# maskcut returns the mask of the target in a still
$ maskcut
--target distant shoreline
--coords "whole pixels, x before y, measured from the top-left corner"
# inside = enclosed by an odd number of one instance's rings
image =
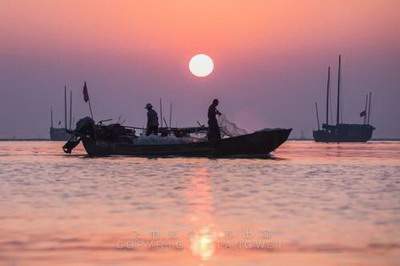
[[[400,141],[400,138],[374,138],[369,141]],[[313,139],[309,139],[303,138],[305,139],[295,138],[289,139],[291,138],[287,139],[290,141],[314,141]]]
[[[50,141],[50,139],[42,138],[3,138],[5,139],[0,139],[0,141]]]

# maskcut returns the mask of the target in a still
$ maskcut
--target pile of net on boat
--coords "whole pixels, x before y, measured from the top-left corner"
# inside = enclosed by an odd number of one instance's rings
[[[203,139],[192,137],[177,137],[173,135],[164,136],[154,135],[150,135],[148,136],[144,135],[140,135],[140,136],[134,139],[133,138],[133,143],[137,145],[158,145],[179,144],[185,144],[197,142],[201,141],[205,141],[205,139]]]
[[[217,117],[218,124],[220,128],[221,135],[224,136],[233,137],[248,134],[248,131],[242,128],[238,127],[235,123],[231,121],[223,114],[221,114],[221,115]]]

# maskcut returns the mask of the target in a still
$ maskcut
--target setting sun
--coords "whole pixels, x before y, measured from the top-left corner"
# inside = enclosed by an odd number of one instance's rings
[[[198,77],[205,77],[212,73],[214,68],[214,64],[213,61],[208,55],[204,54],[198,54],[194,56],[190,59],[189,65],[189,69],[192,74]]]

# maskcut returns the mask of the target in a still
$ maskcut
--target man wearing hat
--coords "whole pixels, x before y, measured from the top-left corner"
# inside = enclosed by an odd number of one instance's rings
[[[157,135],[158,133],[158,127],[159,125],[157,112],[153,110],[152,104],[148,103],[145,108],[146,110],[147,108],[147,120],[146,135],[149,136],[150,134],[154,134]]]

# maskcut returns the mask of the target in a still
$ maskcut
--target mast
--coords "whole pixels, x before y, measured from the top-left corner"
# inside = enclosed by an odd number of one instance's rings
[[[71,131],[72,127],[72,91],[70,91],[70,105],[69,112],[70,110],[69,115],[69,128]]]
[[[368,116],[367,121],[369,125],[370,123],[371,107],[372,92],[369,92],[368,107]]]
[[[170,103],[170,108],[169,112],[170,110],[169,115],[169,126],[171,129],[172,125],[172,103]]]
[[[339,55],[338,75],[337,88],[337,112],[336,121],[336,125],[339,125],[340,121],[340,93],[341,75],[341,55]]]
[[[163,123],[162,107],[162,98],[160,98],[160,127],[162,127]]]
[[[316,117],[317,119],[317,129],[320,130],[320,125],[319,118],[318,109],[317,102],[315,102]]]
[[[367,121],[367,116],[368,100],[369,96],[367,92],[365,99],[366,98],[364,111],[365,113],[363,120],[363,124],[365,125]]]
[[[65,84],[64,91],[64,128],[67,129],[67,97],[66,86]]]
[[[53,128],[53,110],[51,105],[50,110],[51,124],[51,128]]]
[[[327,88],[326,103],[326,125],[329,125],[329,107],[330,91],[330,65],[328,68]]]

